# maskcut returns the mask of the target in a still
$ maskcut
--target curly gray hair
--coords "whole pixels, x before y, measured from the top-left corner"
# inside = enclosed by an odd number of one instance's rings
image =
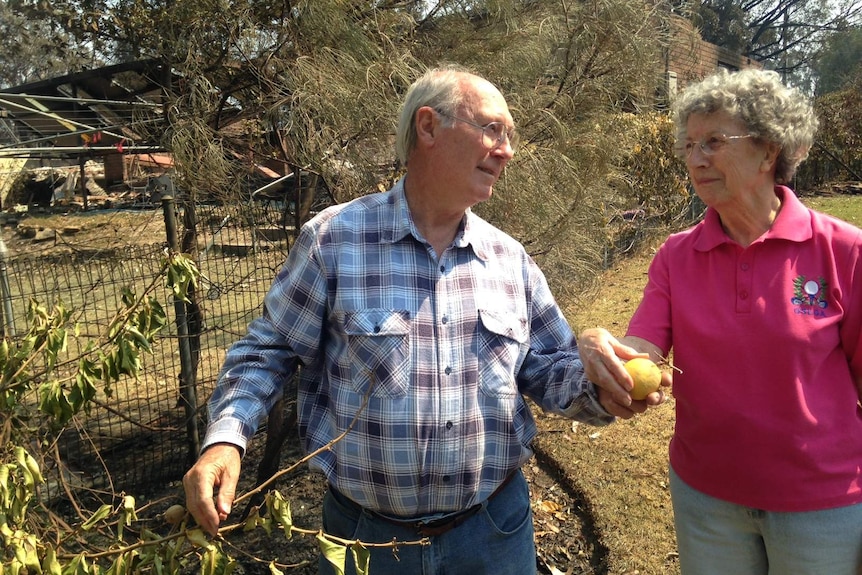
[[[746,69],[733,72],[724,69],[686,88],[673,105],[673,118],[678,143],[686,139],[686,127],[690,114],[710,114],[723,111],[745,123],[750,133],[762,141],[778,144],[780,152],[776,162],[775,177],[777,183],[786,183],[791,180],[799,164],[806,158],[813,143],[818,124],[811,101],[797,89],[784,86],[776,72],[756,69]]]

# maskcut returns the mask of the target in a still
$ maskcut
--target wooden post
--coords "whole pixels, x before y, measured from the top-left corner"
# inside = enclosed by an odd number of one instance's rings
[[[180,297],[174,297],[174,306],[181,363],[179,403],[185,408],[188,446],[188,459],[191,464],[197,459],[201,443],[198,424],[196,389],[188,325],[188,320],[185,303]],[[178,251],[178,236],[174,197],[166,194],[162,199],[162,204],[168,242],[172,251]]]

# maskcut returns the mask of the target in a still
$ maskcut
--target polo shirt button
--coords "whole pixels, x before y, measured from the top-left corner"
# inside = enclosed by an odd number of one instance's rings
[[[748,292],[746,291],[741,291],[739,295],[740,299],[745,300],[748,298]]]

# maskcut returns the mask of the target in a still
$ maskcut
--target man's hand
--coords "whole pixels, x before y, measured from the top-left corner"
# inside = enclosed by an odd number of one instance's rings
[[[626,338],[622,341],[616,339],[604,328],[594,328],[583,331],[578,339],[579,350],[587,378],[597,387],[600,404],[611,414],[627,420],[638,413],[644,413],[648,407],[659,405],[664,402],[665,394],[663,389],[650,394],[643,400],[637,401],[632,399],[629,393],[633,386],[633,381],[624,367],[624,361],[637,357],[649,357],[655,361],[661,357],[661,350],[653,344],[640,338]],[[662,387],[669,387],[672,382],[672,374],[662,371]]]
[[[234,500],[241,464],[240,448],[230,444],[216,444],[207,448],[189,471],[184,475],[183,482],[186,498],[186,506],[200,527],[212,535],[217,535],[219,523],[228,517]],[[218,493],[214,501],[214,487],[218,487]]]

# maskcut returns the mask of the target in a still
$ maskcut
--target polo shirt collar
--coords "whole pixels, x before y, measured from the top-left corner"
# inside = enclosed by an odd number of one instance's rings
[[[808,210],[800,201],[792,190],[785,186],[779,185],[775,187],[775,192],[782,202],[782,206],[775,220],[769,230],[759,239],[755,243],[764,241],[768,239],[782,239],[790,241],[800,242],[810,239],[812,235],[812,228]],[[702,231],[695,243],[694,248],[700,251],[708,251],[724,243],[731,243],[732,241],[723,230],[717,211],[712,208],[708,208],[703,221]]]

